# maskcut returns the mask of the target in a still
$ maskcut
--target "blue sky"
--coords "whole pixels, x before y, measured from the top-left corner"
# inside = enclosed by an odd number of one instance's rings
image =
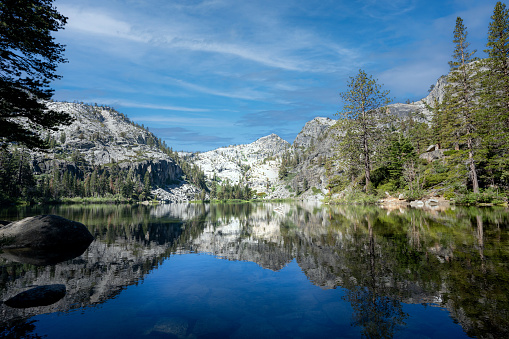
[[[61,13],[69,18],[66,28],[54,35],[58,42],[66,45],[65,55],[69,62],[60,66],[58,72],[64,78],[54,82],[55,100],[84,102],[112,106],[138,123],[146,126],[175,150],[205,151],[228,145],[249,143],[274,132],[291,143],[305,123],[317,116],[331,117],[343,107],[338,94],[346,89],[347,80],[361,69],[374,76],[390,93],[395,102],[420,100],[441,75],[446,74],[453,50],[452,36],[457,15],[462,17],[469,33],[470,48],[478,50],[476,56],[483,57],[489,23],[496,1],[486,0],[318,0],[245,1],[241,0],[55,0],[54,4]]]

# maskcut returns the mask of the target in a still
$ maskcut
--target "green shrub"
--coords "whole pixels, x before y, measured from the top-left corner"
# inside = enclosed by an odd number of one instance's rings
[[[459,195],[456,200],[455,200],[457,204],[466,205],[489,204],[502,204],[506,201],[506,197],[499,195],[494,189],[489,188],[480,193],[467,192],[469,193]]]
[[[311,188],[314,195],[317,195],[322,193],[323,192],[319,189],[315,187],[313,187]]]
[[[429,188],[445,182],[447,181],[448,177],[448,176],[447,172],[442,172],[440,173],[429,173],[425,175],[425,179],[424,188]]]
[[[444,151],[444,156],[449,156],[454,155],[460,152],[456,150],[446,150],[448,151]]]
[[[411,201],[419,200],[423,198],[425,196],[425,192],[423,190],[417,189],[418,190],[409,191],[404,193],[406,200]]]
[[[396,191],[397,189],[397,185],[392,181],[390,181],[388,182],[378,186],[377,189],[379,195],[385,195],[385,192],[387,192],[391,193]]]
[[[451,200],[456,198],[457,195],[456,194],[453,189],[449,189],[451,190],[445,191],[443,195],[445,199]]]

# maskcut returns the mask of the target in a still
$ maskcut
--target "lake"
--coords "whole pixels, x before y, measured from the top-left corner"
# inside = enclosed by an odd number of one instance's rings
[[[505,208],[453,208],[442,211],[413,209],[387,211],[373,206],[328,206],[294,203],[257,203],[253,204],[176,204],[152,206],[100,205],[79,205],[7,208],[0,210],[0,220],[16,220],[37,214],[56,214],[85,224],[96,239],[81,255],[50,265],[36,264],[27,259],[0,254],[0,294],[3,301],[34,286],[53,284],[65,284],[67,294],[50,306],[15,308],[0,303],[0,336],[15,338],[394,338],[509,338],[509,210]]]

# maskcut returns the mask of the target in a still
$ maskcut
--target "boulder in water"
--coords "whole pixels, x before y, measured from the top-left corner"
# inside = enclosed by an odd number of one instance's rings
[[[52,249],[67,248],[85,244],[88,246],[94,238],[85,226],[81,223],[69,220],[60,216],[52,215],[38,215],[40,216],[29,217],[0,228],[0,241],[3,237],[3,248],[23,248]]]

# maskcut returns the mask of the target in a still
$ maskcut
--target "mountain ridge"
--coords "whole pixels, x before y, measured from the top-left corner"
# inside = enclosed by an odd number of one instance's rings
[[[184,153],[180,156],[146,128],[135,123],[126,116],[110,107],[75,103],[51,101],[47,103],[48,109],[67,112],[75,119],[69,126],[61,126],[58,130],[41,132],[51,147],[51,152],[31,152],[31,166],[39,184],[52,185],[48,178],[56,171],[62,173],[51,180],[62,180],[61,176],[66,172],[86,186],[88,180],[100,180],[104,186],[113,172],[123,171],[124,177],[116,180],[126,180],[127,176],[134,182],[133,193],[128,195],[147,199],[147,194],[141,195],[147,184],[144,179],[148,174],[151,188],[151,195],[161,201],[172,202],[214,198],[208,193],[217,185],[240,185],[249,187],[253,193],[260,197],[279,199],[289,198],[322,199],[328,192],[328,187],[332,178],[341,173],[331,167],[327,170],[327,161],[333,157],[341,132],[335,126],[337,120],[326,117],[316,117],[306,123],[291,144],[275,134],[264,136],[248,144],[228,146],[205,152]],[[405,117],[414,112],[420,112],[424,121],[430,121],[431,114],[424,103],[431,104],[442,97],[446,78],[441,77],[425,99],[418,102],[404,104],[396,103],[388,106],[396,117]],[[111,194],[120,193],[119,182],[109,183]],[[94,172],[99,179],[93,179]]]

